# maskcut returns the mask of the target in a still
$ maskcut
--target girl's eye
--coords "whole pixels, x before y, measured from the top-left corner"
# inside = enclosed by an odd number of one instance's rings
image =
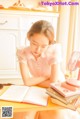
[[[32,45],[38,47],[45,48],[47,46],[45,45],[40,46],[40,45],[34,42],[31,42]]]
[[[36,46],[38,45],[32,42],[31,44],[35,46]]]
[[[39,45],[33,43],[32,45],[37,46]]]

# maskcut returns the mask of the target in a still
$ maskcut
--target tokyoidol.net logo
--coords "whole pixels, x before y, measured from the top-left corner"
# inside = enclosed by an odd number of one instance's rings
[[[54,2],[50,1],[52,2],[48,1],[42,1],[41,0],[40,5],[46,6],[50,6],[61,5],[79,5],[79,2],[65,2],[67,1],[63,2],[55,2],[57,1]]]

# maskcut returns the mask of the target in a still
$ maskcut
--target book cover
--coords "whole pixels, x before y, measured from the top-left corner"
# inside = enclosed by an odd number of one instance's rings
[[[62,95],[62,96],[67,97],[80,94],[80,88],[78,88],[74,91],[68,89],[63,87],[62,85],[61,87],[61,83],[63,82],[54,82],[56,83],[51,83],[50,86],[55,90]]]

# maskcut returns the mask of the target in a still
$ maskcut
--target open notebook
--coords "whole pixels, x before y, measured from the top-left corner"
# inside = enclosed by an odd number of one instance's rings
[[[46,93],[46,89],[38,87],[32,86],[31,87],[27,86],[19,86],[14,85],[10,86],[0,97],[0,100],[14,101],[17,102],[24,102],[34,104],[45,106],[47,106],[48,96]]]

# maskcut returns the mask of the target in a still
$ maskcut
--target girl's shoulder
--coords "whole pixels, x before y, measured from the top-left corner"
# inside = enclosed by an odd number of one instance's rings
[[[30,52],[30,48],[28,47],[21,47],[17,48],[17,53],[18,55],[22,55]]]
[[[56,44],[52,44],[47,47],[42,54],[43,57],[48,55],[51,56],[55,54],[59,54],[61,51],[61,44],[59,43],[54,43]]]
[[[18,57],[27,58],[30,54],[30,47],[19,47],[21,48],[17,48],[17,52],[16,53]]]
[[[60,43],[57,43],[49,45],[48,50],[47,48],[47,52],[49,50],[53,51],[57,51],[61,50],[61,44]]]
[[[60,63],[62,60],[61,45],[58,43],[54,43],[56,44],[49,45],[42,54],[42,57],[46,57],[47,61],[48,59],[49,64],[58,63]]]

